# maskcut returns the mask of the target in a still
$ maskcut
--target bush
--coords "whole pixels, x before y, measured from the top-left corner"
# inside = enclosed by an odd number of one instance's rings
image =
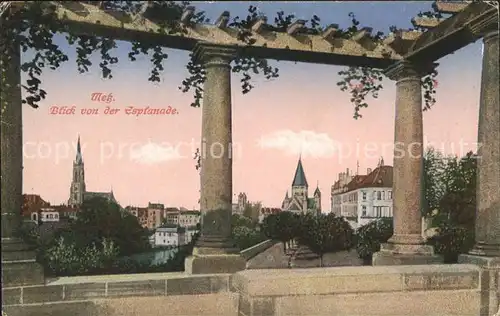
[[[474,245],[474,229],[446,224],[443,224],[438,227],[436,235],[428,239],[428,243],[434,247],[434,251],[444,257],[444,263],[457,263],[459,255],[468,252]]]
[[[77,248],[75,244],[66,242],[63,238],[59,238],[45,253],[43,258],[45,268],[52,274],[59,276],[94,274],[111,267],[113,262],[117,259],[118,249],[113,242],[104,239],[99,248],[96,244],[83,248]]]
[[[243,226],[238,226],[233,228],[232,238],[238,249],[243,250],[253,246],[265,240],[266,240],[266,236],[260,231]]]
[[[380,249],[381,244],[387,242],[389,238],[393,235],[393,218],[384,218],[371,222],[366,225],[362,226],[357,229],[356,236],[356,250],[358,254],[359,258],[363,259],[366,264],[371,264],[371,261],[373,253],[378,252]]]

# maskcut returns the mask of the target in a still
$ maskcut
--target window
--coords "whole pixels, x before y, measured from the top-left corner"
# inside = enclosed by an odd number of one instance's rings
[[[392,191],[388,191],[388,199],[392,199]]]
[[[377,193],[377,200],[381,200],[381,193],[379,190]]]
[[[362,192],[362,199],[365,200],[366,200],[367,195],[366,192]]]
[[[362,216],[366,216],[367,215],[366,212],[367,214],[366,206],[362,206]]]
[[[375,206],[376,216],[377,217],[381,217],[381,208],[382,207],[378,206],[376,208]]]
[[[385,191],[382,191],[382,200],[385,200]]]

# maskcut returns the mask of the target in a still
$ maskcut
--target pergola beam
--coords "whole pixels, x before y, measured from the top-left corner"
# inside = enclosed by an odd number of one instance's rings
[[[422,17],[416,17],[412,19],[411,22],[414,27],[416,27],[429,28],[427,29],[433,28],[439,25],[441,21],[442,20],[436,19],[438,18]]]
[[[390,33],[383,41],[384,44],[390,47],[401,55],[406,55],[409,50],[411,46],[416,39],[422,35],[422,32],[414,30],[410,31],[404,30],[400,30],[394,33]]]
[[[146,17],[134,20],[127,16],[113,11],[105,11],[94,5],[83,3],[77,3],[78,10],[69,6],[62,6],[52,2],[47,3],[54,5],[55,12],[61,21],[75,33],[107,37],[119,40],[135,42],[139,41],[171,48],[191,51],[198,42],[204,42],[233,47],[240,49],[241,54],[261,58],[336,65],[359,66],[378,68],[385,68],[403,57],[390,47],[378,42],[368,49],[353,39],[331,38],[332,32],[324,39],[324,34],[309,34],[300,32],[303,24],[301,20],[296,21],[287,32],[279,32],[265,28],[266,20],[259,20],[253,27],[252,37],[257,41],[252,45],[248,45],[237,38],[237,30],[224,26],[224,13],[217,21],[217,25],[189,23],[195,11],[190,8],[183,13],[182,22],[185,27],[185,32],[177,34],[170,34],[166,28],[160,33],[161,26]]]
[[[496,8],[484,2],[475,2],[467,4],[462,10],[458,10],[459,5],[453,8],[459,12],[444,20],[438,25],[423,33],[413,44],[405,58],[409,60],[425,60],[432,61],[437,60],[473,42],[481,37],[489,29],[498,27],[498,12]],[[450,3],[450,6],[445,5],[445,10],[452,11],[451,5],[456,3]],[[437,2],[436,7],[443,6],[444,3]],[[462,3],[461,9],[465,5]]]
[[[460,12],[464,10],[469,4],[469,3],[460,2],[442,1],[437,1],[433,3],[433,9],[437,12],[444,14],[455,14]]]

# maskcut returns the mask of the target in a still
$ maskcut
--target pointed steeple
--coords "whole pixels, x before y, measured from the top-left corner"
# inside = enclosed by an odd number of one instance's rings
[[[79,164],[83,163],[83,160],[81,150],[80,140],[80,136],[78,135],[77,147],[77,151],[75,161],[78,165]]]
[[[295,174],[294,179],[292,185],[292,187],[303,186],[308,187],[308,185],[303,168],[300,156],[299,159]]]
[[[317,186],[314,192],[314,196],[321,196],[321,193],[319,189],[319,179],[317,182]]]

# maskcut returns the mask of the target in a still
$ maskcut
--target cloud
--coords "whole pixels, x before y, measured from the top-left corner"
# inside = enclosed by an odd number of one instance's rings
[[[301,155],[305,157],[308,156],[315,158],[320,158],[333,157],[336,151],[340,148],[340,144],[336,141],[332,140],[326,133],[317,133],[313,131],[304,131],[294,132],[290,130],[281,130],[261,137],[258,143],[261,148],[282,150],[289,155]]]
[[[130,149],[130,159],[136,162],[143,164],[152,164],[169,161],[182,159],[183,158],[176,147],[169,145],[161,145],[150,142],[137,148]]]

